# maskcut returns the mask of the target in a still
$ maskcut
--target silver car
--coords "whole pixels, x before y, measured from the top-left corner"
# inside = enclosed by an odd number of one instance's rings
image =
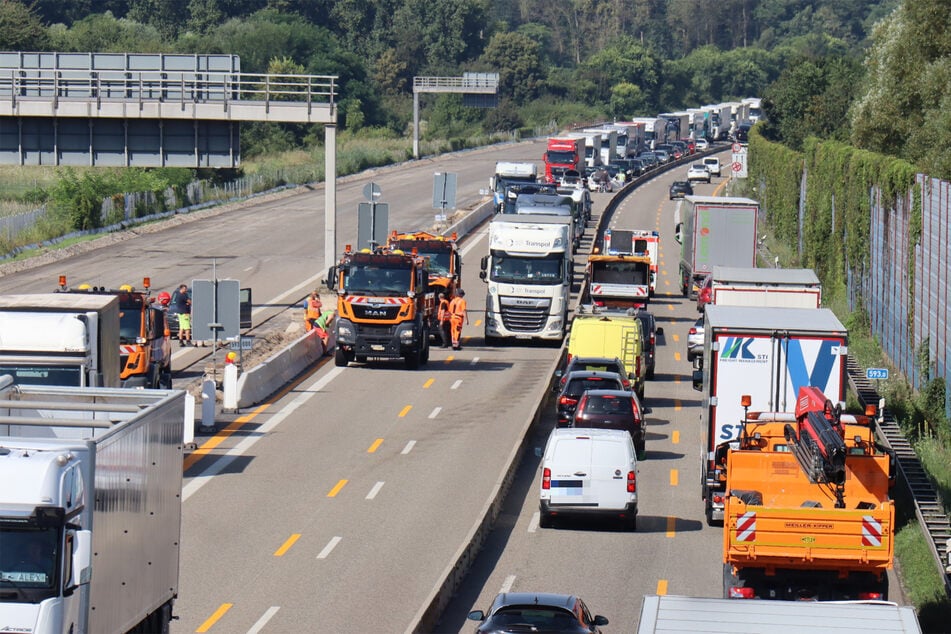
[[[702,315],[691,327],[688,332],[687,341],[687,360],[691,362],[698,358],[702,358],[704,342],[704,319]]]

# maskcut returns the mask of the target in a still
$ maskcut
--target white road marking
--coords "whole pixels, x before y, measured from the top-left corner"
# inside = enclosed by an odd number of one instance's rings
[[[406,445],[403,450],[402,449],[401,455],[405,455],[409,453],[413,448],[415,446],[416,442],[415,440],[410,440]]]
[[[455,381],[452,385],[450,389],[453,390],[458,389],[462,383],[462,379]]]
[[[516,575],[508,575],[501,586],[500,593],[506,593],[510,592],[513,585],[516,579]]]
[[[537,511],[533,513],[533,514],[529,524],[528,529],[527,529],[529,533],[535,533],[539,526],[540,517],[540,513]]]
[[[277,612],[280,609],[279,606],[273,606],[266,610],[265,612],[257,622],[248,630],[248,634],[256,634],[262,631],[264,627],[268,622]]]
[[[375,484],[367,495],[365,499],[369,500],[373,500],[382,488],[385,482],[381,481]]]
[[[183,487],[182,498],[183,502],[187,500],[209,481],[214,476],[219,474],[239,456],[243,455],[259,440],[264,437],[298,408],[303,405],[311,398],[321,392],[323,388],[341,373],[343,368],[335,367],[320,379],[306,388],[286,406],[281,409],[271,418],[225,454],[215,461]]]
[[[470,364],[473,365],[477,364],[478,360],[479,362],[479,357],[475,357],[471,360]]]
[[[429,414],[428,418],[431,419],[435,419],[441,411],[442,407],[437,407]]]
[[[342,537],[338,536],[334,536],[328,543],[321,552],[317,555],[317,559],[326,559],[338,543],[341,541]]]

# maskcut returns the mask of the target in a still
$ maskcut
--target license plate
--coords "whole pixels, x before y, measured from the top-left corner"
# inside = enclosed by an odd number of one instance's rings
[[[371,345],[370,348],[374,351],[382,351],[386,348],[382,345]]]

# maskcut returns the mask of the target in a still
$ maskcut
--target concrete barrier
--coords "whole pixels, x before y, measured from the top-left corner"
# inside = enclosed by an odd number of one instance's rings
[[[237,408],[245,408],[261,402],[276,392],[281,386],[285,385],[307,368],[326,355],[328,349],[332,350],[333,332],[326,349],[316,330],[312,330],[294,341],[289,346],[270,357],[254,368],[241,374],[237,382]]]

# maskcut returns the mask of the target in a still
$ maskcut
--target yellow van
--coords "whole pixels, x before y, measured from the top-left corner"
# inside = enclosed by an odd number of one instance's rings
[[[643,342],[642,324],[636,315],[636,310],[621,312],[578,312],[573,319],[568,341],[568,351],[569,359],[575,357],[596,357],[619,358],[629,371],[633,389],[641,400],[644,401],[644,388],[647,372],[647,366]]]

